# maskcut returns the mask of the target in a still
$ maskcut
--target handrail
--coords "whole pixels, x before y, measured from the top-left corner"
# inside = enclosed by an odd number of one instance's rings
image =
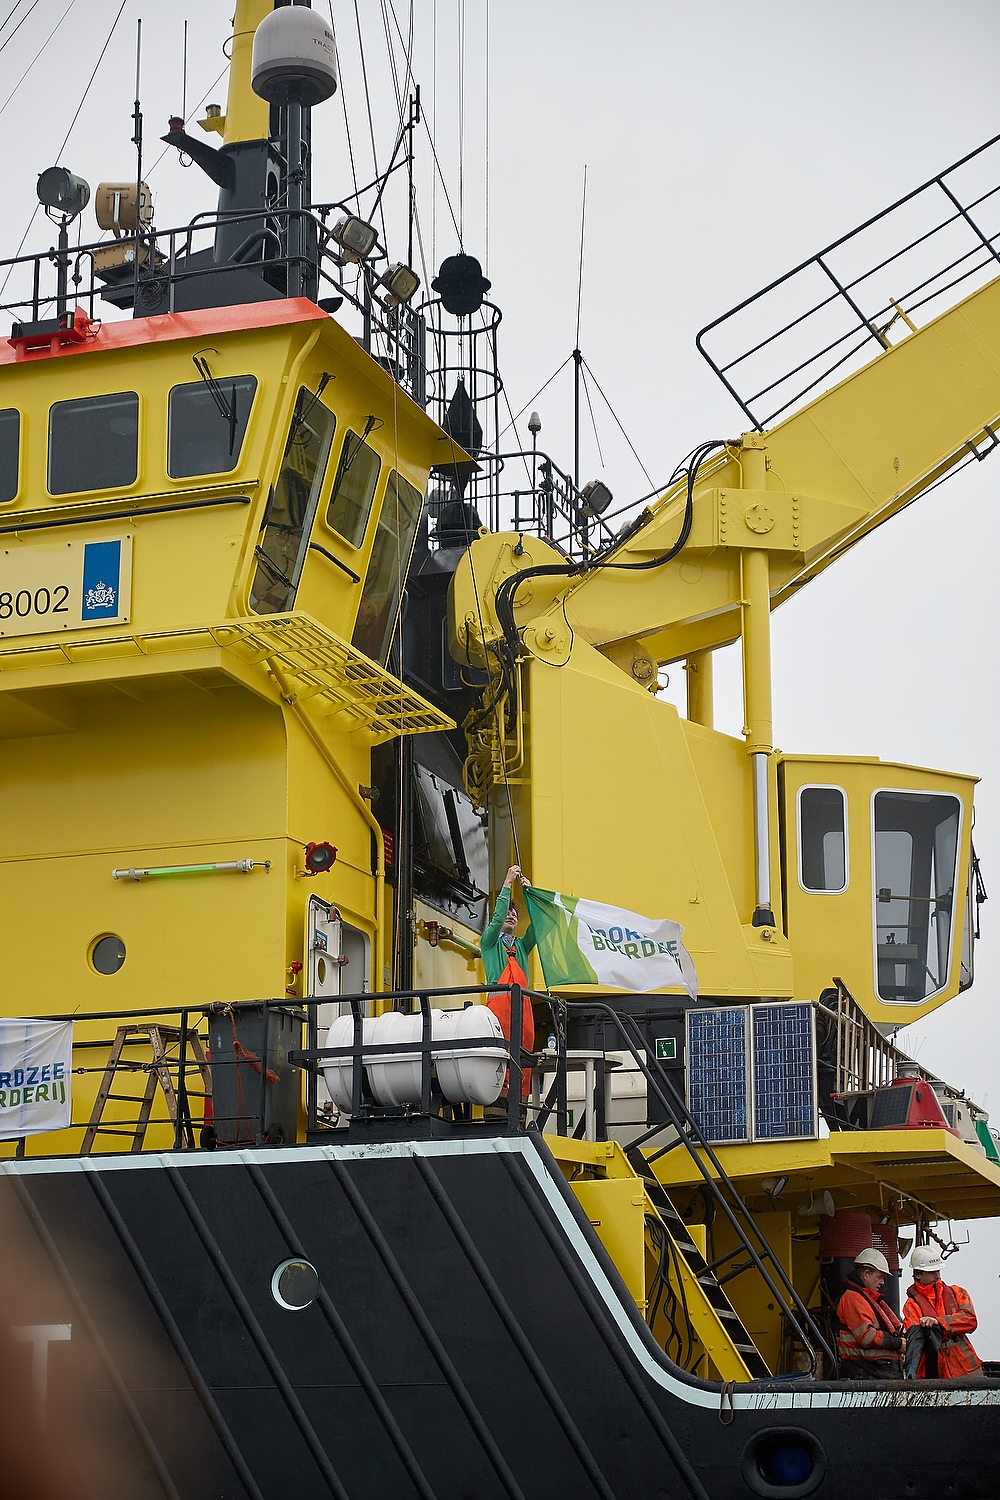
[[[854,357],[888,349],[887,330],[900,319],[912,329],[911,315],[978,273],[996,275],[1000,267],[1000,230],[990,233],[979,221],[984,204],[996,211],[1000,184],[1000,167],[991,162],[992,184],[964,199],[949,180],[963,168],[985,164],[985,154],[1000,141],[997,135],[704,326],[695,337],[696,347],[757,430],[761,431],[800,403]],[[778,308],[778,326],[761,338],[761,314],[768,300]],[[932,213],[931,226],[912,231],[913,206]],[[931,242],[943,246],[941,262],[930,269],[927,252]],[[788,336],[808,332],[807,325],[817,330],[817,338],[789,345]],[[716,357],[705,345],[723,335],[727,352]],[[728,342],[746,326],[750,342]],[[777,402],[766,411],[756,403],[771,394]],[[820,293],[810,291],[811,279],[820,274]],[[888,275],[899,276],[903,284],[890,290]],[[843,271],[828,262],[843,252]],[[743,366],[740,391],[735,384],[738,366]],[[844,316],[831,327],[831,318],[839,308]],[[805,381],[792,385],[794,377],[805,374]],[[752,378],[759,364],[765,375]],[[960,274],[948,280],[951,273],[964,266]]]
[[[311,295],[319,298],[321,282],[329,286],[361,316],[365,331],[363,346],[372,354],[372,335],[377,331],[411,394],[422,406],[425,402],[426,364],[422,351],[422,314],[406,305],[393,310],[373,298],[367,282],[361,298],[342,279],[342,265],[329,229],[318,215],[322,207],[297,209],[270,206],[234,213],[205,212],[196,215],[186,224],[162,230],[152,227],[126,241],[101,240],[74,248],[67,302],[88,306],[92,318],[99,296],[142,316],[144,312],[174,312],[176,288],[212,277],[261,273],[263,296],[284,297],[283,273],[295,267],[311,269],[315,283]],[[30,271],[30,277],[14,278],[14,294],[0,309],[22,322],[39,322],[57,306],[57,258],[49,249],[0,260],[7,281],[17,271]],[[189,264],[191,257],[205,253],[195,248],[196,237],[203,235],[213,246],[217,232],[245,225],[247,233],[231,254]],[[95,258],[117,246],[130,247],[139,260],[134,280],[132,267],[123,262],[116,276],[103,275]],[[312,247],[301,254],[281,254],[281,229],[294,219],[306,223],[305,239]]]

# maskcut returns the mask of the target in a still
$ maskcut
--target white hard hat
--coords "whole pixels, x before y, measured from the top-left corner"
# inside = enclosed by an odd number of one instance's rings
[[[923,1272],[940,1271],[944,1265],[944,1260],[939,1250],[929,1245],[915,1247],[910,1258],[910,1270]]]
[[[878,1250],[871,1248],[864,1248],[855,1257],[855,1265],[875,1268],[885,1274],[889,1274],[890,1268],[884,1255]]]

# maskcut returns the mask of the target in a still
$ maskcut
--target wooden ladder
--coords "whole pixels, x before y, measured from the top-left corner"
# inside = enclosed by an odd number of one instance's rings
[[[186,1080],[182,1080],[183,1107],[179,1105],[167,1055],[168,1045],[178,1046],[178,1068],[182,1054],[186,1057],[189,1049],[192,1062],[201,1072],[205,1090],[196,1092],[196,1097],[211,1098],[211,1072],[201,1039],[195,1029],[156,1024],[125,1024],[118,1028],[84,1136],[80,1155],[91,1154],[97,1134],[110,1134],[131,1137],[130,1151],[135,1154],[142,1150],[157,1088],[161,1089],[176,1136],[179,1128],[193,1146],[193,1129]],[[102,1122],[106,1106],[114,1101],[139,1104],[139,1111],[135,1124],[104,1126]],[[116,1076],[120,1070],[147,1073],[143,1094],[113,1092]],[[136,1039],[147,1039],[153,1060],[148,1063],[122,1062],[122,1051]]]

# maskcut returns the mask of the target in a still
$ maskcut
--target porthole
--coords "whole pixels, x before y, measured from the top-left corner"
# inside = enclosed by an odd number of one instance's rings
[[[802,1500],[816,1491],[822,1483],[827,1469],[826,1455],[822,1446],[812,1432],[797,1428],[774,1428],[755,1434],[744,1450],[741,1464],[744,1481],[753,1494],[772,1500]]]
[[[276,1303],[285,1310],[296,1312],[306,1309],[316,1298],[319,1288],[319,1276],[314,1266],[303,1258],[290,1258],[279,1264],[272,1275],[271,1292]]]
[[[321,957],[318,961],[317,966],[317,978],[320,985],[325,984],[327,975],[325,959]]]
[[[126,948],[122,939],[115,934],[104,934],[95,939],[91,945],[88,956],[91,967],[98,973],[104,975],[113,975],[122,968],[126,957]]]

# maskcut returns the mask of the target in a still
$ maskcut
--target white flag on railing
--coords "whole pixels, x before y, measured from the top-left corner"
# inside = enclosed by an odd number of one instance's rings
[[[0,1140],[9,1140],[68,1127],[71,1123],[72,1023],[10,1018],[0,1018]]]

